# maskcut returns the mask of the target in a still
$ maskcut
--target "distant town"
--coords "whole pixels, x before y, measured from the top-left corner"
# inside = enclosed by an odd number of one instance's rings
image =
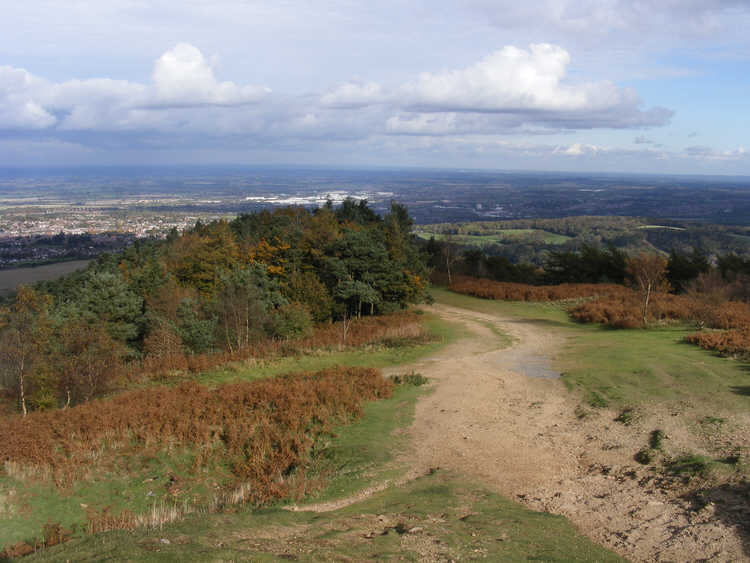
[[[310,208],[323,205],[330,201],[335,205],[347,198],[365,199],[377,213],[385,213],[393,199],[406,205],[417,224],[544,218],[589,215],[659,218],[662,224],[688,221],[729,225],[750,224],[750,178],[666,176],[419,170],[338,170],[311,169],[188,167],[180,169],[161,168],[145,169],[115,168],[96,169],[26,170],[0,169],[0,269],[66,260],[87,259],[124,248],[138,238],[163,237],[173,228],[180,232],[197,224],[277,206],[298,205]]]

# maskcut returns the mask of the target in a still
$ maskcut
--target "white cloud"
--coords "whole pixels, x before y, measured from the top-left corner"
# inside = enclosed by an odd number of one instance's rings
[[[538,110],[546,111],[555,110],[573,111],[593,106],[612,105],[610,98],[617,95],[616,89],[609,85],[600,86],[598,90],[587,87],[567,87],[560,84],[571,56],[559,47],[547,44],[532,45],[528,51],[512,46],[506,46],[467,68],[436,73],[425,73],[401,88],[406,104],[425,109],[492,112],[499,111]]]
[[[662,108],[644,109],[636,92],[605,82],[570,81],[566,74],[572,58],[563,48],[548,44],[533,45],[528,49],[507,46],[469,65],[452,70],[418,74],[391,87],[365,81],[343,83],[319,95],[268,95],[268,89],[217,80],[213,65],[197,48],[182,42],[156,59],[150,83],[102,78],[53,82],[36,77],[22,69],[0,68],[0,128],[20,130],[20,135],[42,132],[68,142],[103,150],[186,150],[205,149],[235,151],[293,151],[297,154],[331,150],[360,150],[369,155],[367,147],[400,145],[439,152],[447,147],[462,148],[458,154],[491,153],[493,147],[511,147],[510,138],[569,133],[575,130],[658,126],[667,122],[672,112]],[[573,156],[589,157],[607,150],[583,142],[570,145],[521,143],[522,149],[503,148],[506,154],[542,158],[555,154],[560,160]]]
[[[100,78],[53,83],[33,75],[26,70],[6,66],[0,68],[0,129],[43,129],[56,127],[62,130],[128,130],[140,127],[148,129],[160,127],[168,116],[164,113],[158,115],[157,109],[168,113],[172,108],[227,107],[243,106],[257,102],[269,93],[268,89],[256,86],[239,86],[232,82],[218,82],[210,65],[198,49],[186,43],[181,43],[162,55],[154,64],[153,84],[144,84],[123,80]],[[181,115],[183,122],[187,116]]]
[[[665,108],[643,109],[641,99],[633,89],[619,87],[611,82],[577,83],[566,81],[566,72],[571,60],[570,54],[559,46],[548,44],[533,44],[528,50],[507,46],[464,68],[433,73],[424,73],[389,92],[374,82],[364,85],[348,84],[323,96],[321,102],[332,107],[359,107],[387,102],[390,106],[411,112],[411,116],[401,115],[389,118],[386,125],[387,130],[397,133],[426,134],[441,134],[453,130],[465,130],[468,119],[457,119],[454,113],[499,114],[507,117],[498,124],[503,128],[536,125],[557,129],[619,128],[661,126],[669,122],[673,112]],[[474,126],[481,126],[483,121],[474,119]]]
[[[166,52],[156,61],[152,75],[155,89],[154,102],[168,106],[223,105],[238,105],[257,102],[271,91],[267,88],[252,86],[239,86],[232,82],[217,82],[212,69],[201,52],[195,47],[186,43],[180,43],[172,49]]]
[[[636,92],[629,88],[621,88],[610,82],[575,84],[564,82],[566,71],[571,59],[568,52],[556,45],[534,44],[527,50],[508,46],[463,69],[432,73],[424,73],[401,89],[406,104],[422,111],[455,111],[518,114],[524,114],[529,122],[556,122],[564,128],[569,121],[572,127],[629,126],[638,122],[642,125],[664,125],[672,113],[662,109],[646,111],[639,109],[642,103]]]
[[[55,124],[58,120],[28,93],[45,88],[45,83],[24,70],[6,66],[1,66],[0,71],[0,129],[44,129]]]
[[[328,91],[321,97],[320,101],[323,106],[335,108],[357,108],[382,103],[387,101],[386,95],[383,88],[378,84],[374,82],[361,83],[355,82],[348,82]]]

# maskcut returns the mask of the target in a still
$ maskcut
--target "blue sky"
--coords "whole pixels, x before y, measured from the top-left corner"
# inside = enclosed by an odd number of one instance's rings
[[[750,174],[750,3],[733,0],[663,0],[655,4],[621,0],[460,1],[260,0],[117,0],[54,2],[50,0],[29,0],[5,5],[0,20],[0,165],[172,164],[195,163],[364,165],[675,173]]]

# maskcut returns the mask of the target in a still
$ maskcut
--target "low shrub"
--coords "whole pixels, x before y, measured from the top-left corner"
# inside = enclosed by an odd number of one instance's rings
[[[705,349],[714,351],[722,355],[746,358],[750,358],[750,326],[742,329],[736,329],[712,331],[702,331],[689,335],[684,339],[688,342],[699,346]]]
[[[578,322],[603,324],[614,328],[627,329],[643,327],[642,311],[643,297],[639,292],[625,286],[610,284],[563,284],[556,286],[535,286],[463,277],[456,278],[450,289],[455,292],[492,300],[533,301],[537,302],[552,301],[567,302],[569,316]],[[719,330],[698,332],[687,337],[685,341],[722,354],[746,358],[750,357],[750,304],[737,301],[712,302],[696,295],[677,295],[656,292],[651,295],[647,318],[648,323],[690,322],[701,328],[710,328]]]
[[[627,426],[633,423],[637,417],[635,409],[629,407],[624,409],[623,409],[615,419],[615,421],[619,422]]]
[[[659,451],[648,447],[644,447],[635,454],[634,459],[639,463],[645,465],[649,465],[655,460],[659,453]]]
[[[199,454],[195,464],[196,469],[219,455],[238,480],[251,485],[253,503],[262,503],[289,494],[284,477],[296,470],[302,471],[301,464],[317,436],[328,431],[334,425],[360,414],[362,401],[387,397],[391,394],[393,385],[372,368],[339,368],[312,373],[303,373],[256,381],[229,384],[213,389],[191,382],[175,387],[157,387],[122,393],[110,399],[99,399],[68,409],[8,417],[0,428],[0,459],[23,466],[48,467],[58,483],[64,483],[125,451],[130,455],[152,448],[163,448],[165,444],[194,447]]]
[[[390,376],[389,380],[396,385],[404,385],[421,386],[429,382],[428,378],[418,373],[413,372],[405,374],[398,374]]]

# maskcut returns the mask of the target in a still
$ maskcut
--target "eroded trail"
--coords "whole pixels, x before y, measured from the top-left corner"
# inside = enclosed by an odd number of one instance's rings
[[[578,401],[549,370],[555,354],[564,343],[563,337],[544,326],[437,304],[431,310],[443,318],[464,323],[473,334],[412,367],[434,380],[434,391],[419,401],[411,434],[414,448],[402,460],[412,468],[410,475],[422,474],[434,467],[447,469],[479,480],[503,494],[536,509],[566,515],[584,534],[634,561],[735,561],[747,559],[734,523],[716,518],[710,505],[699,508],[690,505],[631,459],[643,438],[612,421],[615,414],[602,409],[597,416],[580,420],[575,414]],[[513,345],[503,349],[493,326],[514,337]]]

